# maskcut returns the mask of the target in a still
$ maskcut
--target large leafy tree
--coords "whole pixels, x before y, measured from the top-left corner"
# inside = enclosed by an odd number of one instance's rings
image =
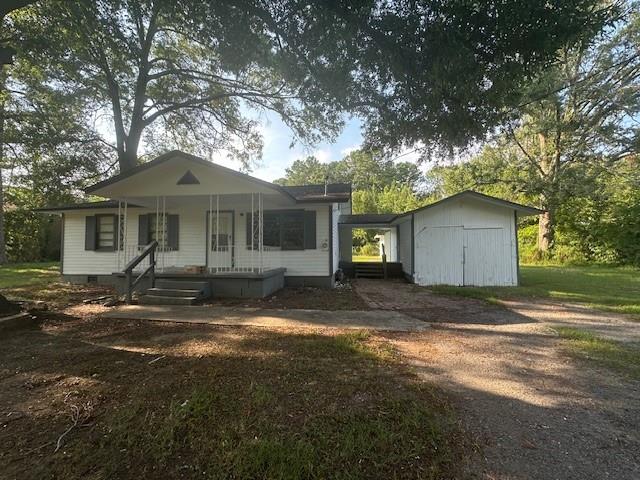
[[[0,95],[2,102],[2,133],[0,145],[2,156],[0,163],[2,186],[6,186],[0,200],[0,223],[7,223],[6,254],[9,260],[36,260],[42,257],[51,229],[52,218],[34,213],[32,209],[43,205],[69,202],[78,194],[86,182],[100,177],[101,172],[108,167],[108,153],[97,132],[90,127],[93,114],[85,109],[86,104],[71,93],[50,87],[45,71],[26,58],[18,58],[14,65],[5,68],[5,87]],[[6,242],[1,242],[0,249],[1,253]]]
[[[633,195],[615,194],[616,188],[625,193],[637,187],[637,177],[629,175],[629,167],[622,168],[617,165],[637,165],[637,161],[629,163],[637,154],[640,131],[640,15],[632,8],[624,21],[614,29],[600,36],[593,43],[572,45],[559,52],[561,63],[544,72],[527,88],[526,96],[532,99],[523,106],[521,118],[505,131],[495,144],[484,148],[481,154],[472,162],[454,167],[434,170],[431,175],[440,189],[448,193],[464,188],[475,188],[509,198],[534,202],[546,210],[539,220],[538,249],[547,251],[553,248],[559,222],[565,238],[578,245],[585,257],[594,257],[596,235],[612,231],[604,227],[604,217],[614,211],[620,215],[624,197],[629,200],[628,207],[632,208]],[[615,196],[617,208],[609,207]],[[621,258],[630,258],[630,254],[621,254]],[[607,236],[610,245],[615,243]]]
[[[517,151],[517,159],[530,174],[531,181],[527,185],[528,191],[539,196],[539,204],[546,212],[540,217],[538,245],[543,252],[552,247],[555,239],[556,213],[561,203],[570,198],[590,183],[584,179],[584,175],[597,175],[602,169],[596,168],[599,163],[605,168],[636,151],[639,145],[640,131],[637,124],[640,117],[640,14],[632,10],[627,22],[609,36],[598,39],[595,45],[582,43],[562,49],[560,65],[542,74],[528,91],[528,96],[535,99],[523,108],[523,114],[517,125],[508,130],[507,140]],[[549,95],[545,93],[559,85],[568,87]]]
[[[421,141],[442,144],[461,144],[479,136],[502,118],[503,106],[512,104],[519,84],[538,69],[551,63],[559,46],[600,28],[613,9],[595,0],[540,0],[525,2],[483,2],[423,0],[309,2],[248,0],[203,1],[185,0],[99,0],[95,2],[53,0],[40,3],[15,16],[21,47],[57,73],[57,85],[80,92],[110,114],[115,148],[122,171],[136,163],[142,141],[160,147],[168,143],[202,150],[227,149],[246,163],[261,150],[254,117],[246,114],[251,108],[278,112],[300,139],[310,141],[336,132],[343,111],[357,112],[365,119],[370,142],[394,146]]]
[[[278,184],[289,185],[322,184],[326,181],[350,183],[354,190],[378,190],[395,183],[408,186],[409,190],[418,193],[424,188],[424,177],[418,166],[414,163],[408,162],[398,162],[391,158],[383,156],[380,152],[367,150],[357,150],[350,153],[340,160],[326,163],[321,162],[312,156],[294,161],[292,165],[285,170],[285,177],[275,180]]]

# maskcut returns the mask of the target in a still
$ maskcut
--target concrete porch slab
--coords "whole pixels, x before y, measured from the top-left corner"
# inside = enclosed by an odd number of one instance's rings
[[[168,322],[238,326],[289,327],[362,329],[390,331],[421,331],[429,328],[428,324],[398,312],[381,310],[363,311],[337,311],[294,309],[287,310],[206,306],[141,305],[126,305],[117,307],[103,315],[105,318],[126,319],[136,319]]]

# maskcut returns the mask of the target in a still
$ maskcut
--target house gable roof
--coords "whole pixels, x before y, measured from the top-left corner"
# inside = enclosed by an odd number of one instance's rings
[[[150,161],[139,165],[133,168],[90,186],[85,189],[85,193],[92,194],[101,195],[101,191],[107,187],[113,186],[118,183],[126,180],[143,172],[148,171],[166,163],[171,160],[180,159],[186,160],[216,171],[220,171],[231,176],[283,194],[293,200],[296,200],[288,192],[278,185],[271,183],[214,163],[197,156],[193,155],[177,150],[173,150],[161,155]],[[107,193],[101,196],[109,196]],[[187,170],[182,173],[186,174]]]
[[[484,194],[471,190],[466,190],[435,202],[397,216],[401,217],[413,214],[457,199],[470,198],[490,205],[512,209],[525,215],[537,215],[543,213],[543,210],[533,207],[520,204]]]
[[[400,214],[364,214],[340,215],[339,224],[354,225],[390,225],[397,221],[416,213],[439,205],[463,198],[470,198],[484,203],[506,208],[512,209],[524,215],[535,215],[543,213],[543,210],[494,197],[470,190],[466,190],[419,208]]]
[[[256,178],[247,174],[219,165],[196,156],[177,150],[172,150],[146,163],[137,166],[127,171],[95,184],[85,189],[86,193],[109,196],[104,190],[143,172],[153,169],[175,159],[183,159],[194,163],[198,166],[205,167],[206,170],[200,169],[201,173],[210,170],[214,172],[224,174],[272,191],[277,192],[296,202],[311,202],[318,203],[347,202],[351,197],[351,185],[343,183],[331,184],[327,185],[327,195],[324,194],[325,185],[282,186]],[[204,179],[198,176],[188,167],[177,178],[176,184],[185,186],[194,185],[199,185]]]

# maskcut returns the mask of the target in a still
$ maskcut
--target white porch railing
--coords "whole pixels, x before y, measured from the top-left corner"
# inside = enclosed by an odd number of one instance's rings
[[[207,274],[224,273],[259,273],[265,270],[282,267],[287,252],[265,246],[261,256],[260,250],[251,250],[244,244],[238,245],[220,246],[219,249],[210,251],[205,262],[197,266],[204,266]],[[156,273],[186,273],[185,267],[193,265],[183,263],[180,258],[180,251],[167,247],[163,248],[158,246],[155,253],[156,263]],[[123,271],[127,264],[140,255],[145,246],[126,246],[117,253],[117,271]],[[148,256],[136,266],[135,271],[142,271],[150,265]]]
[[[139,255],[144,250],[145,246],[127,245],[120,249],[117,253],[117,271],[123,271],[127,264]],[[156,250],[156,270],[161,271],[165,268],[175,263],[176,250],[169,247],[163,247],[158,246]],[[149,266],[149,258],[147,257],[136,267],[135,271],[141,271]]]
[[[282,266],[285,253],[278,249],[270,249],[266,246],[262,253],[257,249],[253,250],[249,248],[244,244],[220,247],[219,249],[209,252],[207,267],[208,272],[213,273],[258,273],[268,269],[277,268]]]

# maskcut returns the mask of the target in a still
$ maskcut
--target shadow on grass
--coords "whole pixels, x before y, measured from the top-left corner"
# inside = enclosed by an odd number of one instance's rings
[[[0,405],[25,415],[24,419],[9,423],[0,435],[0,455],[10,477],[109,478],[456,478],[464,451],[464,439],[442,394],[419,380],[399,363],[391,349],[372,340],[366,331],[329,336],[304,331],[155,324],[131,321],[81,321],[59,318],[39,330],[12,333],[2,344],[1,358]],[[32,450],[47,442],[54,442],[69,423],[64,398],[71,390],[82,403],[92,402],[93,417],[89,428],[76,428],[66,439],[63,451],[53,454],[53,447]],[[40,406],[37,414],[33,413],[34,404]]]
[[[546,299],[558,302],[570,302],[579,303],[591,308],[620,313],[631,314],[640,320],[640,272],[637,268],[593,265],[577,267],[528,265],[521,268],[521,285],[517,287],[459,287],[439,286],[431,287],[434,292],[484,300],[493,303],[498,303],[502,299]]]
[[[640,380],[640,343],[622,343],[600,337],[589,331],[575,328],[558,326],[553,328],[564,341],[565,346],[573,356],[586,360],[597,365],[606,367],[633,379]]]

